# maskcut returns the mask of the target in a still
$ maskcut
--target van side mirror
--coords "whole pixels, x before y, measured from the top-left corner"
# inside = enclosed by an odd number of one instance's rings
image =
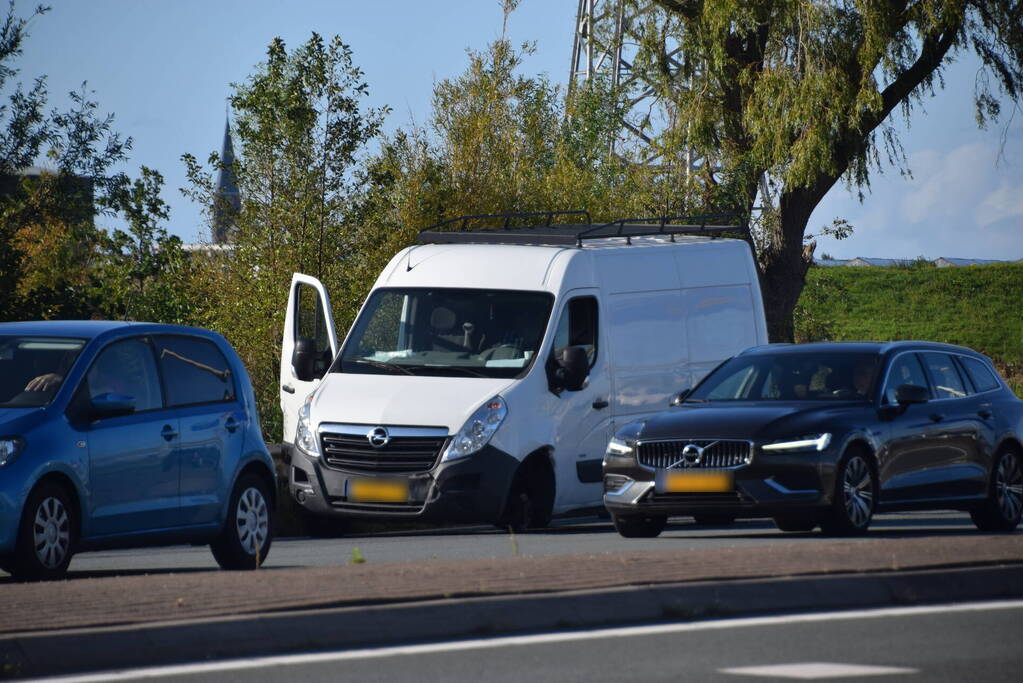
[[[92,398],[88,416],[93,420],[117,417],[134,413],[136,406],[136,400],[134,396],[114,393],[104,393]]]
[[[296,378],[300,381],[306,382],[318,379],[322,376],[317,374],[316,369],[317,353],[315,340],[307,338],[297,338],[295,341],[292,359],[292,363]]]
[[[905,406],[912,404],[925,403],[930,399],[930,393],[927,388],[916,385],[908,384],[897,386],[895,398],[900,405]]]
[[[680,392],[673,398],[669,404],[669,407],[674,407],[682,404],[692,391],[692,387],[687,387]]]
[[[585,348],[581,346],[568,346],[558,351],[554,359],[553,367],[549,375],[549,381],[552,389],[556,391],[564,390],[573,391],[581,390],[584,386],[589,373],[589,360]]]

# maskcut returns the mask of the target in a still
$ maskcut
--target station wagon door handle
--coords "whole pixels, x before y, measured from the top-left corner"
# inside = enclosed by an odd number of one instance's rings
[[[239,427],[239,423],[233,416],[229,416],[225,422],[225,427],[228,431],[232,433],[236,431]]]
[[[601,399],[593,400],[592,407],[597,410],[600,410],[608,407],[609,403],[607,400]]]
[[[282,390],[290,394],[294,394],[296,389],[292,386],[287,384],[285,384],[281,386]]]
[[[934,413],[929,416],[932,421],[936,423],[943,421],[944,417],[942,414]]]
[[[161,435],[166,441],[170,441],[176,437],[179,433],[174,428],[169,425],[165,425],[161,431]]]

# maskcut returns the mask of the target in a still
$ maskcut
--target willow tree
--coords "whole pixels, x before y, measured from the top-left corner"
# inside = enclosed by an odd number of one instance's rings
[[[827,2],[816,0],[656,0],[664,11],[659,23],[652,19],[642,59],[636,65],[675,107],[675,141],[716,162],[703,165],[708,202],[749,215],[760,201],[770,207],[754,239],[771,339],[792,340],[792,313],[803,287],[814,245],[807,241],[808,218],[827,192],[842,178],[862,193],[868,189],[870,175],[887,163],[905,167],[906,160],[890,116],[898,107],[907,120],[924,95],[943,85],[941,71],[958,57],[971,51],[980,57],[982,68],[974,94],[978,124],[984,126],[999,115],[999,93],[1018,104],[1023,86],[1023,8],[1018,0],[910,0]],[[671,60],[665,46],[682,47]]]

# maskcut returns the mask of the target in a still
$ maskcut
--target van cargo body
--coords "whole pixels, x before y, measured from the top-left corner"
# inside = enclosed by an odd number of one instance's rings
[[[602,505],[602,457],[617,427],[665,409],[674,396],[741,349],[768,342],[757,275],[748,245],[739,240],[698,237],[635,237],[591,239],[582,246],[452,243],[416,245],[399,252],[382,271],[344,343],[336,340],[327,292],[316,279],[296,273],[288,303],[281,366],[285,448],[291,455],[290,491],[307,512],[320,516],[409,518],[506,524],[518,527],[544,526],[551,516]]]

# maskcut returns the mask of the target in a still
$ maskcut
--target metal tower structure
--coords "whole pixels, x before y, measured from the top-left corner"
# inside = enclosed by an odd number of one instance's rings
[[[626,94],[628,98],[623,127],[629,140],[647,148],[647,153],[642,156],[646,165],[657,166],[661,155],[654,144],[660,134],[675,123],[671,104],[664,100],[634,67],[635,62],[650,21],[655,19],[656,4],[651,0],[579,0],[575,28],[569,84],[570,89],[594,77],[604,77],[616,89]],[[664,60],[670,70],[677,71],[680,65],[677,60],[682,50],[678,44],[664,46]],[[693,161],[690,157],[688,166],[693,167]]]

